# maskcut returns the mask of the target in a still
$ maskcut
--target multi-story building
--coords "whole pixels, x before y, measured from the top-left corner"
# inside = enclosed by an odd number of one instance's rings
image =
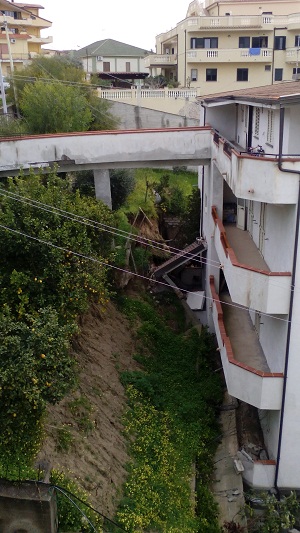
[[[41,37],[41,30],[51,27],[52,23],[49,21],[40,17],[39,12],[42,6],[35,4],[30,4],[11,2],[4,0],[0,0],[0,57],[3,75],[10,74],[12,69],[20,69],[27,64],[34,57],[42,53],[42,45],[47,44],[52,42],[52,37]]]
[[[201,235],[207,243],[206,270],[206,306],[205,319],[210,328],[216,335],[228,391],[234,397],[257,410],[263,435],[262,454],[251,454],[251,444],[239,453],[244,469],[245,480],[255,487],[277,487],[281,489],[300,488],[300,469],[298,465],[298,444],[300,437],[300,356],[300,178],[300,82],[294,81],[212,95],[201,98],[202,122],[213,127],[210,165],[204,166],[198,178],[202,196]]]
[[[105,39],[90,44],[75,52],[75,56],[81,60],[84,70],[88,75],[95,74],[102,79],[109,80],[113,86],[122,86],[122,80],[125,87],[130,87],[130,85],[136,83],[138,84],[149,75],[149,69],[145,67],[144,57],[149,53],[149,51],[111,39]]]
[[[156,54],[150,54],[146,59],[145,65],[149,67],[151,75],[155,76],[161,74],[171,80],[177,80],[181,86],[201,87],[201,94],[211,94],[220,91],[265,85],[284,80],[290,80],[300,72],[298,64],[300,43],[300,11],[299,2],[294,0],[251,0],[246,2],[242,0],[206,0],[204,5],[195,0],[189,6],[185,19],[179,22],[175,28],[156,37]]]

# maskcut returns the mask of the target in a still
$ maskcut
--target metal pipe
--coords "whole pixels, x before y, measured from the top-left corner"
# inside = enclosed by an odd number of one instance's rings
[[[280,458],[282,442],[283,425],[285,406],[287,382],[287,377],[289,361],[289,353],[291,333],[291,328],[293,309],[294,295],[295,291],[291,289],[291,294],[289,307],[288,322],[286,347],[284,371],[282,399],[281,406],[279,432],[275,473],[274,485],[278,496],[280,493],[278,486],[278,479]],[[297,174],[299,177],[299,181],[296,220],[293,259],[291,285],[292,288],[295,284],[298,246],[300,218],[300,176],[298,171],[283,168],[282,163],[282,150],[283,146],[284,124],[285,109],[281,105],[280,110],[279,139],[279,148],[278,167],[281,172],[285,172]]]

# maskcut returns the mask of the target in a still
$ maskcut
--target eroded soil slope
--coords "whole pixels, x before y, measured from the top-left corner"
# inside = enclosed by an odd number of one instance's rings
[[[78,479],[80,484],[91,494],[91,504],[108,517],[113,517],[126,474],[125,466],[129,459],[126,450],[126,442],[122,432],[122,414],[126,406],[124,390],[119,378],[119,372],[125,369],[138,369],[138,364],[133,360],[134,348],[134,332],[131,331],[129,323],[111,301],[104,313],[97,306],[93,306],[82,321],[80,334],[74,343],[74,353],[79,369],[79,383],[77,391],[69,395],[59,404],[49,408],[46,423],[46,438],[41,452],[38,458],[38,463],[62,470],[71,477]]]

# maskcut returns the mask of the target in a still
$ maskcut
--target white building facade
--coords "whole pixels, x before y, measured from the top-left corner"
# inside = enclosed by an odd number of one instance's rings
[[[300,82],[289,82],[280,84],[213,95],[202,99],[202,124],[213,126],[211,161],[199,174],[199,186],[202,198],[201,235],[207,242],[206,275],[206,320],[210,330],[216,333],[222,364],[229,393],[243,402],[257,408],[264,440],[264,454],[260,459],[242,450],[239,456],[243,463],[245,480],[255,488],[300,489],[300,468],[298,464],[298,445],[300,434],[300,248],[299,238],[300,205]],[[265,154],[250,150],[260,144]]]

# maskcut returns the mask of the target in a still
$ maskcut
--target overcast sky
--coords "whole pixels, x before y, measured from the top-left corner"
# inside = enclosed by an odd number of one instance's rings
[[[78,49],[99,40],[109,38],[148,50],[155,49],[155,36],[170,29],[175,27],[178,22],[185,18],[190,0],[152,0],[148,2],[135,0],[85,0],[81,3],[73,0],[41,0],[41,5],[45,8],[40,10],[40,16],[52,22],[52,27],[42,32],[42,37],[53,36],[53,44],[44,47],[61,50],[66,49]]]

